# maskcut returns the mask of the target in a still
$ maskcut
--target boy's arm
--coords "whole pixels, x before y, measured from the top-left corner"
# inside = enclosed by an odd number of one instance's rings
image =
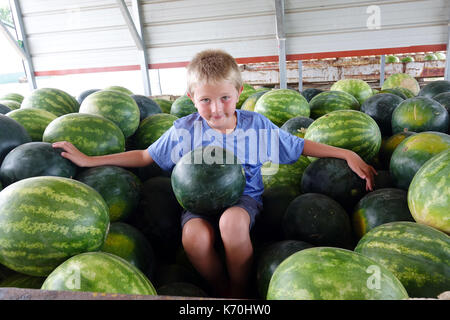
[[[60,142],[56,142],[51,145],[55,148],[60,148],[64,150],[61,154],[61,156],[68,159],[80,167],[91,167],[107,165],[111,165],[125,167],[143,167],[152,163],[153,161],[147,150],[135,150],[114,154],[99,156],[88,156],[80,151],[72,144],[66,141],[62,141]]]
[[[373,190],[374,174],[377,174],[376,170],[371,166],[367,164],[353,151],[311,141],[304,139],[304,148],[302,154],[306,156],[319,157],[329,157],[342,159],[346,160],[350,168],[361,178],[366,180],[366,190]]]

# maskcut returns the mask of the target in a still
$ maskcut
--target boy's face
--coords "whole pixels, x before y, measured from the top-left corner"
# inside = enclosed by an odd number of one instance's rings
[[[235,113],[236,107],[242,88],[238,92],[234,85],[228,81],[224,80],[216,83],[206,83],[195,86],[193,95],[188,94],[194,103],[199,113],[207,122],[211,128],[225,131],[228,129],[234,129],[236,122]]]

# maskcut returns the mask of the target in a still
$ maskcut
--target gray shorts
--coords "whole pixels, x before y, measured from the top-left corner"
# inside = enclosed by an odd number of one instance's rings
[[[250,217],[250,224],[249,228],[251,230],[255,222],[256,218],[262,210],[262,204],[253,198],[247,195],[242,195],[236,204],[230,207],[240,207],[247,211]],[[218,229],[218,223],[221,215],[209,216],[193,213],[189,211],[184,210],[181,215],[181,227],[183,228],[184,224],[191,219],[196,218],[201,218],[209,222],[216,229]],[[224,211],[227,209],[225,207]]]

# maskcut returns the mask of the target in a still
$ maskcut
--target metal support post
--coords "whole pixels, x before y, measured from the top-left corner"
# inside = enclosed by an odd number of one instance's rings
[[[380,62],[380,88],[382,87],[384,83],[385,73],[385,55],[381,55]]]
[[[278,44],[279,62],[279,66],[280,88],[285,89],[287,88],[286,65],[286,48],[285,44],[286,42],[286,38],[284,30],[284,0],[275,0],[276,16],[276,32]]]
[[[300,59],[298,62],[298,70],[299,78],[298,91],[301,93],[303,89],[303,83],[302,66],[302,62]]]

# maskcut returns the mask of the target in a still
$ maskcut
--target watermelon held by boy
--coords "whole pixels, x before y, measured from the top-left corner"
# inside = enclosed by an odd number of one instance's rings
[[[413,179],[408,190],[408,206],[416,222],[427,225],[444,232],[450,235],[450,217],[449,213],[450,203],[450,147],[431,158],[418,170]]]
[[[317,119],[309,126],[305,135],[305,139],[338,147],[351,150],[355,152],[368,163],[378,154],[381,144],[381,132],[376,122],[368,115],[362,112],[354,110],[338,110],[327,114]]]
[[[34,276],[46,276],[60,264],[72,256],[80,253],[99,250],[105,240],[109,226],[109,219],[108,208],[102,197],[92,188],[82,183],[72,179],[60,177],[43,176],[24,179],[10,185],[0,192],[0,263],[15,271]]]
[[[310,113],[310,108],[308,102],[301,94],[296,91],[288,89],[274,89],[267,92],[258,99],[255,106],[254,111],[263,115],[279,127],[280,127],[287,121],[292,118],[299,116],[309,117]]]
[[[346,249],[326,247],[316,247],[302,250],[293,254],[283,261],[276,269],[270,281],[267,293],[267,300],[398,300],[408,298],[408,294],[403,286],[393,273],[379,263],[360,254]]]
[[[89,114],[77,113],[71,113],[57,118],[48,125],[43,134],[43,141],[51,143],[61,141],[66,141],[70,142],[82,152],[89,156],[93,156],[124,152],[125,148],[125,139],[122,130],[113,122],[101,116]]]
[[[402,73],[398,73],[390,76],[385,80],[381,89],[383,90],[386,89],[391,88],[402,87],[410,90],[414,95],[418,95],[419,91],[420,91],[420,87],[416,79],[408,74]]]
[[[174,101],[171,106],[170,113],[170,114],[180,118],[191,114],[197,112],[197,110],[193,102],[189,96],[185,95],[181,96]]]
[[[424,86],[420,91],[418,95],[430,98],[434,98],[437,95],[444,92],[450,92],[450,81],[442,80],[438,80],[431,82]]]
[[[434,228],[414,222],[391,222],[379,226],[371,230],[361,239],[356,247],[355,251],[388,269],[399,279],[407,291],[410,297],[427,298],[435,298],[450,287],[450,250],[450,237],[444,233]]]
[[[445,133],[448,131],[449,121],[449,115],[445,107],[433,99],[421,96],[416,97],[405,100],[399,104],[397,108],[393,111],[391,120],[392,126],[392,131],[394,134],[405,130],[417,132],[430,131],[437,131]]]
[[[42,141],[44,131],[50,122],[51,122],[58,117],[47,111],[40,109],[31,108],[29,109],[17,109],[7,113],[5,115],[15,120],[21,124],[27,131],[31,137],[32,141],[38,142]]]
[[[217,214],[221,210],[236,203],[243,193],[246,183],[245,174],[242,166],[237,157],[231,152],[216,146],[208,146],[197,148],[183,156],[174,167],[171,178],[173,191],[180,205],[187,210],[192,212],[213,215]]]
[[[42,290],[51,290],[78,291],[116,294],[153,295],[157,295],[156,291],[149,279],[138,269],[129,262],[118,256],[103,252],[89,252],[74,256],[64,262],[51,272],[41,287]]]
[[[327,91],[318,94],[311,99],[309,103],[311,112],[311,118],[316,119],[324,115],[333,111],[350,109],[351,110],[360,110],[360,104],[356,98],[352,95],[346,92],[342,91]]]
[[[256,92],[256,89],[252,87],[252,86],[246,83],[244,83],[243,86],[243,90],[240,95],[237,103],[236,106],[237,109],[240,109],[243,104],[250,96]]]
[[[360,105],[367,99],[373,95],[372,90],[368,83],[360,79],[341,79],[333,84],[330,89],[330,91],[343,91],[348,93],[355,97],[358,101]]]
[[[114,122],[122,131],[125,138],[129,137],[135,132],[139,125],[140,121],[140,111],[138,106],[134,99],[129,95],[120,92],[109,90],[101,90],[90,95],[84,100],[80,107],[79,112],[82,113],[91,114],[101,116]]]
[[[33,108],[42,109],[51,113],[57,116],[61,116],[66,114],[78,112],[80,106],[77,100],[72,96],[66,92],[62,90],[54,88],[41,88],[33,91],[30,95],[26,96],[21,105],[20,108]]]

